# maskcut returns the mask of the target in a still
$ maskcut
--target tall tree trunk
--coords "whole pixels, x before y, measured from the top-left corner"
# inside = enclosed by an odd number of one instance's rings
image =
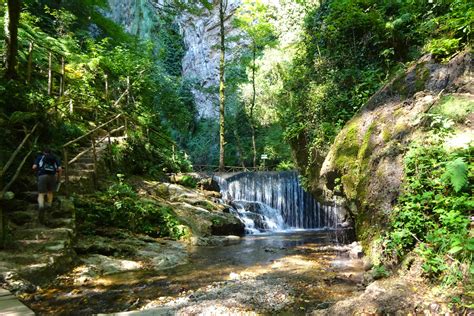
[[[253,54],[252,59],[253,57],[252,66],[252,90],[253,88],[252,101],[250,111],[250,121],[252,136],[253,159],[253,166],[255,169],[256,165],[256,137],[255,135],[254,116],[253,117],[256,100],[256,82],[255,78],[256,68],[255,62],[256,64],[256,45],[257,44],[253,43]]]
[[[225,142],[225,24],[225,13],[227,4],[227,0],[220,0],[219,5],[219,12],[220,34],[220,54],[219,77],[219,112],[220,116],[219,121],[220,129],[219,134],[220,144],[219,167],[219,171],[224,171],[224,160],[225,154],[224,150]]]
[[[20,15],[21,5],[21,0],[8,0],[8,8],[5,15],[5,30],[6,52],[6,67],[5,78],[10,79],[15,79],[18,75],[16,70],[18,47],[18,27]]]

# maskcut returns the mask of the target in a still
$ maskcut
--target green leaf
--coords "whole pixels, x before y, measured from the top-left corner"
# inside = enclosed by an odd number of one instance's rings
[[[457,192],[461,191],[468,181],[468,175],[467,177],[468,170],[468,166],[464,159],[460,157],[454,160],[450,161],[446,164],[446,170],[443,175],[443,179],[448,180],[453,187],[456,193]]]
[[[461,246],[455,246],[451,248],[448,252],[448,253],[453,254],[457,253],[463,249],[463,247]]]
[[[12,113],[9,119],[9,121],[11,124],[22,123],[26,121],[30,120],[36,117],[36,114],[31,112],[28,112],[16,111]]]

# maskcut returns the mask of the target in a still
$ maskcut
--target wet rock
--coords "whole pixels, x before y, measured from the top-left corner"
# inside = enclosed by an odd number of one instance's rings
[[[203,190],[202,192],[204,196],[211,198],[220,199],[222,198],[222,194],[220,192],[210,191],[205,191]]]
[[[98,274],[103,275],[113,274],[115,273],[138,270],[143,267],[143,264],[139,262],[128,260],[114,258],[96,254],[85,257],[81,259],[84,264],[91,267],[94,272],[94,275]]]
[[[373,264],[370,260],[369,258],[364,257],[363,260],[363,266],[365,271],[368,271],[372,269],[374,265]]]
[[[206,178],[200,180],[197,185],[200,190],[211,192],[218,193],[220,192],[220,188],[218,183],[212,178]]]
[[[350,245],[350,247],[351,247],[349,251],[349,257],[353,259],[359,259],[363,257],[364,255],[364,253],[362,247],[359,243],[355,242]]]
[[[225,246],[238,243],[241,241],[241,237],[237,236],[230,235],[228,236],[219,236],[197,237],[192,237],[190,241],[191,245],[204,246]]]

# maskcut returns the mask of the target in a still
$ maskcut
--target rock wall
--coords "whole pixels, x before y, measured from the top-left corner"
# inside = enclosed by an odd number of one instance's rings
[[[158,6],[162,6],[166,0],[154,0],[151,2],[147,0],[108,0],[109,10],[103,12],[104,15],[122,26],[126,32],[144,39],[151,40],[153,39],[153,30],[158,22],[156,11]]]
[[[446,96],[450,96],[455,100],[473,105],[474,99],[474,91],[471,54],[466,52],[455,57],[447,64],[440,64],[428,56],[422,58],[404,74],[396,78],[376,93],[354,118],[349,121],[337,137],[322,165],[319,179],[315,180],[323,199],[336,201],[350,213],[355,223],[357,237],[361,240],[367,251],[372,242],[384,229],[391,211],[401,191],[403,182],[403,161],[404,155],[412,141],[423,139],[426,133],[424,114],[437,107]],[[457,125],[454,133],[445,141],[455,146],[465,146],[474,140],[471,114],[465,122]]]
[[[218,106],[219,62],[220,55],[219,45],[220,39],[219,16],[219,11],[218,2],[214,0],[214,7],[211,11],[201,8],[199,14],[185,12],[177,18],[177,22],[180,28],[185,44],[186,52],[182,62],[183,77],[193,82],[194,86],[192,90],[195,100],[199,116],[205,118],[215,118],[219,116],[218,110]],[[239,0],[228,0],[227,17],[225,25],[227,38],[238,36],[238,31],[232,27],[232,18],[241,1]],[[227,42],[226,47],[226,60],[231,60],[236,47],[242,43],[236,42]]]
[[[184,41],[186,52],[182,62],[182,76],[193,83],[192,92],[194,96],[199,118],[218,118],[219,50],[220,32],[219,28],[218,1],[213,1],[214,7],[211,11],[198,4],[193,10],[182,10],[181,14],[177,16],[175,21],[178,25]],[[108,0],[110,9],[103,14],[123,26],[126,32],[148,40],[153,40],[154,29],[159,26],[159,19],[157,13],[166,4],[168,0]],[[228,0],[225,25],[227,38],[238,36],[238,31],[232,27],[233,16],[241,1],[237,0]],[[235,41],[227,41],[226,60],[231,60],[234,56],[235,48],[243,43]]]

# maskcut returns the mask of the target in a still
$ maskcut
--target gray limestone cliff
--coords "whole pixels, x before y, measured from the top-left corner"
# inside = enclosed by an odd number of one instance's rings
[[[219,79],[218,69],[219,65],[219,26],[218,7],[215,0],[213,9],[209,10],[197,4],[192,12],[184,10],[175,18],[175,22],[179,27],[185,46],[185,54],[182,61],[182,72],[183,78],[193,83],[191,91],[194,97],[199,118],[213,118],[218,117],[218,95],[217,95]],[[109,0],[109,10],[103,14],[124,27],[125,31],[144,39],[154,41],[155,30],[160,24],[160,19],[158,14],[166,4],[167,0]],[[232,21],[233,15],[240,4],[240,0],[228,0],[226,19],[225,24],[227,38],[236,37],[238,31],[232,27]],[[227,60],[231,60],[236,49],[241,43],[230,40],[227,44]]]

